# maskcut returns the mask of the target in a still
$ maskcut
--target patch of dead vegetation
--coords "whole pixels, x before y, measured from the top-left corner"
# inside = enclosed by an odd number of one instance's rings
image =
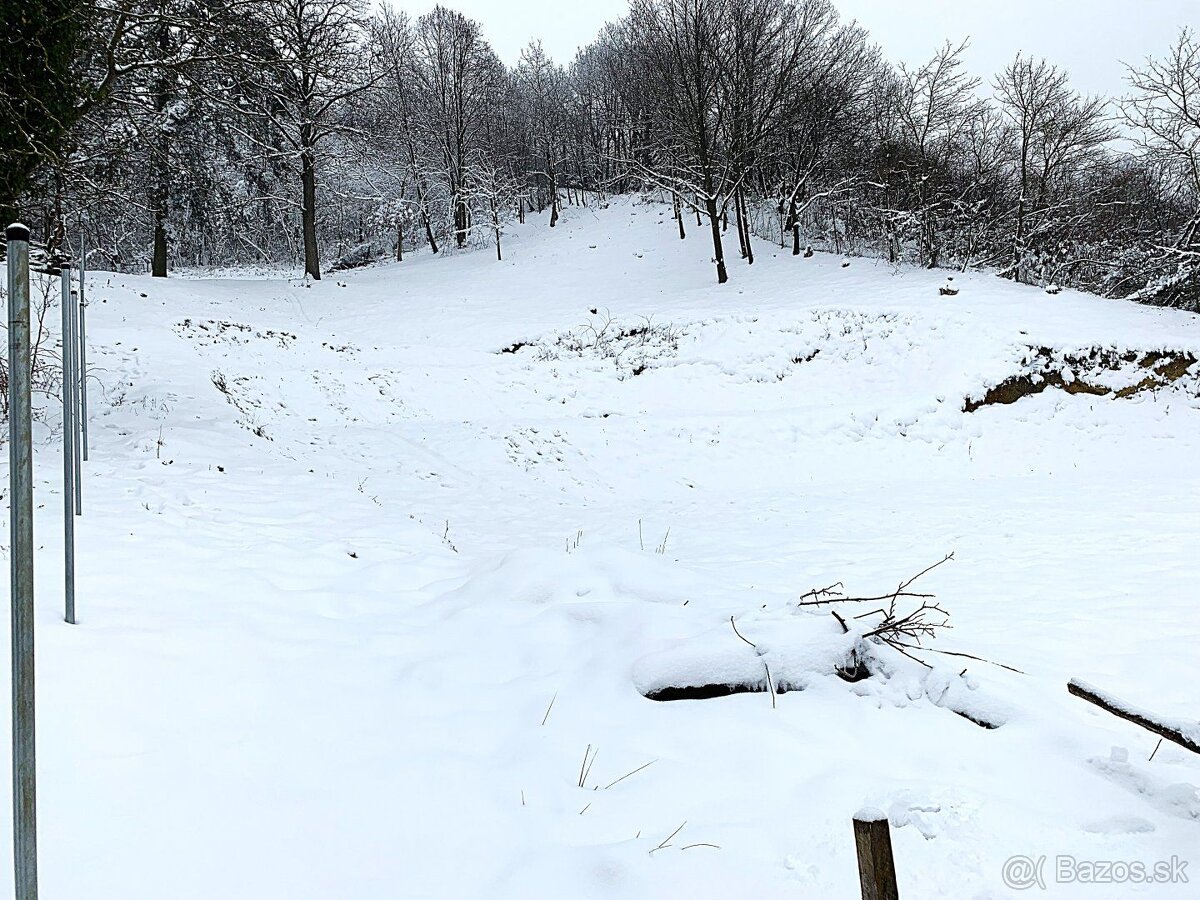
[[[296,335],[285,331],[265,330],[259,331],[246,324],[228,321],[212,320],[201,321],[187,318],[173,326],[173,330],[182,337],[189,337],[201,346],[214,346],[221,343],[248,344],[253,338],[275,342],[285,349],[291,346],[297,339]]]
[[[554,362],[572,358],[608,361],[614,366],[619,380],[642,375],[658,360],[676,356],[684,332],[683,328],[667,323],[656,323],[646,316],[636,324],[622,325],[607,311],[591,310],[589,321],[571,331],[553,333],[537,340],[521,340],[499,349],[498,354],[519,354],[532,350],[540,362]]]

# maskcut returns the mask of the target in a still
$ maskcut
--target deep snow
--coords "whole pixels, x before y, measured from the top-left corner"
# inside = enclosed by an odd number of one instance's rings
[[[803,260],[759,242],[755,266],[733,265],[730,284],[715,286],[702,233],[678,241],[667,207],[619,203],[513,229],[500,264],[487,250],[381,266],[322,280],[151,278],[96,273],[90,282],[91,452],[78,531],[78,627],[61,622],[61,502],[57,404],[47,401],[36,462],[40,806],[43,897],[88,900],[372,898],[826,898],[858,896],[850,816],[869,805],[890,816],[902,896],[961,899],[1016,896],[1000,878],[1007,857],[1047,855],[1048,897],[1195,897],[1197,884],[1122,886],[1054,884],[1055,857],[1152,862],[1178,856],[1200,868],[1200,760],[1149,735],[1066,694],[1072,676],[1168,717],[1196,722],[1199,567],[1194,539],[1200,421],[1195,379],[1123,400],[1055,391],[965,414],[964,402],[1021,370],[1033,348],[1200,351],[1200,318],[1065,292],[1054,296],[981,274],[956,275],[957,297],[938,295],[946,275],[822,255]],[[877,677],[849,685],[831,671],[851,643],[825,609],[797,609],[801,593],[841,580],[852,593],[881,593],[953,550],[956,558],[920,581],[951,612],[953,629],[935,643],[1022,669],[927,654],[933,673],[894,655]],[[669,683],[762,679],[763,658],[798,691],[657,703],[641,695]],[[958,707],[1003,723],[990,731],[952,713]]]

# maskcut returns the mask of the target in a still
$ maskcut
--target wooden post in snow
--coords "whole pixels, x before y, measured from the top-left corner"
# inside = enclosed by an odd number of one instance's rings
[[[853,823],[861,889],[862,900],[899,900],[888,819],[881,811],[873,809],[862,809],[854,816]]]

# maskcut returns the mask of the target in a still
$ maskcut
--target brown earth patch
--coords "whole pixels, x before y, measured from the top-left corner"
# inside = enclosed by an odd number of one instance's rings
[[[1198,360],[1192,352],[1166,350],[1117,352],[1109,349],[1093,348],[1089,351],[1069,352],[1054,351],[1046,347],[1029,347],[1030,355],[1022,371],[989,388],[981,399],[965,398],[964,412],[973,412],[985,406],[1012,404],[1023,398],[1052,389],[1061,390],[1069,394],[1085,394],[1123,399],[1176,384],[1186,377]],[[1128,372],[1134,366],[1146,373],[1134,383],[1117,388],[1106,383],[1106,374]],[[1063,375],[1063,368],[1069,368],[1075,377],[1068,378]]]

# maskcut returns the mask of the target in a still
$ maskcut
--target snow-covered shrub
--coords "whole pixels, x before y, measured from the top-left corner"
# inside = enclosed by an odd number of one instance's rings
[[[53,308],[57,311],[57,302],[59,282],[57,278],[33,276],[30,286],[31,316],[31,386],[34,397],[32,413],[35,419],[43,415],[44,411],[37,397],[55,397],[59,395],[61,379],[59,350],[49,330],[47,317]],[[0,403],[0,421],[7,421],[9,376],[7,353],[7,316],[0,319]],[[0,307],[7,309],[7,287],[0,282]]]
[[[374,262],[383,256],[383,252],[375,243],[367,242],[356,246],[344,254],[328,268],[330,272],[335,272],[364,267]]]

